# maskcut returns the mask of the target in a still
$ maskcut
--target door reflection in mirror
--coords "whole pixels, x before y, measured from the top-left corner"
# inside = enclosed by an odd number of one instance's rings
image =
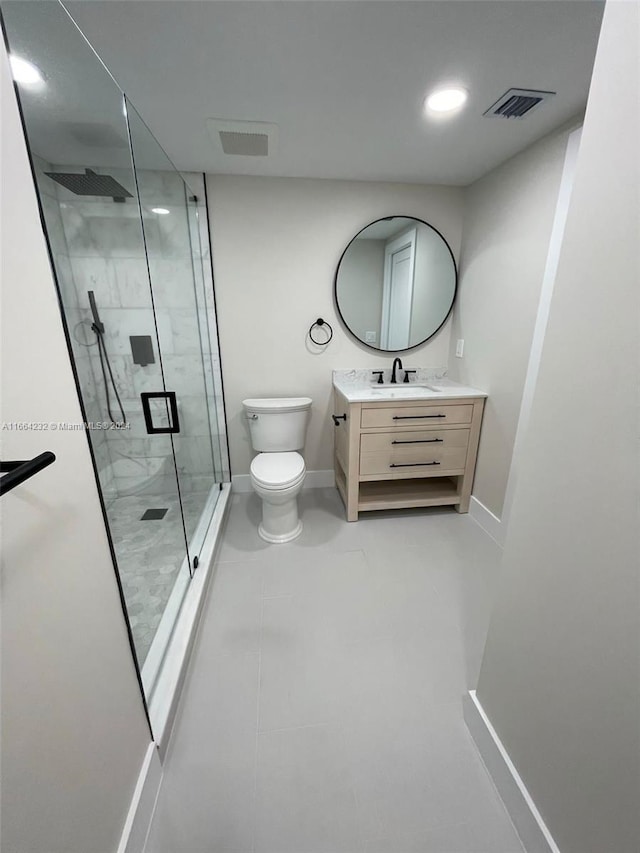
[[[453,306],[457,282],[457,271],[451,249],[438,231],[423,221],[414,218],[396,216],[375,221],[359,232],[345,249],[338,266],[335,282],[335,300],[340,317],[347,328],[358,340],[373,348],[385,351],[400,351],[420,345],[435,334],[445,321]]]

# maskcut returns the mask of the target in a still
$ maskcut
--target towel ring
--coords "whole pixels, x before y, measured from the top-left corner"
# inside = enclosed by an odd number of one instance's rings
[[[330,324],[326,321],[319,317],[311,326],[309,330],[308,334],[310,338],[313,343],[319,346],[326,346],[332,340],[333,334],[333,330]],[[312,332],[316,326],[320,327],[324,326],[328,328],[329,332],[329,337],[324,341],[319,341],[314,338]]]

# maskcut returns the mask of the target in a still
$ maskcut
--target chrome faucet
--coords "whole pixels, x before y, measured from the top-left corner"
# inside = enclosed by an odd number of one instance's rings
[[[402,370],[404,369],[400,358],[397,356],[394,360],[392,370],[391,378],[390,382],[397,385],[396,370],[398,367]]]

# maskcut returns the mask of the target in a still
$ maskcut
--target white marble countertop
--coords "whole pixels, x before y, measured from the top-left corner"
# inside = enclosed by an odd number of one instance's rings
[[[399,382],[395,384],[390,383],[389,371],[384,371],[383,384],[379,384],[372,376],[372,370],[333,370],[333,386],[350,402],[392,402],[400,400],[441,400],[457,398],[469,398],[488,397],[487,393],[453,381],[444,376],[444,369],[432,368],[419,368],[409,383]]]

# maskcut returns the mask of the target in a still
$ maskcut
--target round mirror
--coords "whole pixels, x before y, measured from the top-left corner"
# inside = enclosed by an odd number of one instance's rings
[[[434,228],[421,220],[409,217],[394,216],[375,221],[360,231],[350,242],[343,253],[337,268],[334,293],[338,313],[349,332],[366,345],[378,350],[395,352],[416,347],[434,335],[444,323],[452,308],[457,287],[457,270],[451,249],[440,233]]]

